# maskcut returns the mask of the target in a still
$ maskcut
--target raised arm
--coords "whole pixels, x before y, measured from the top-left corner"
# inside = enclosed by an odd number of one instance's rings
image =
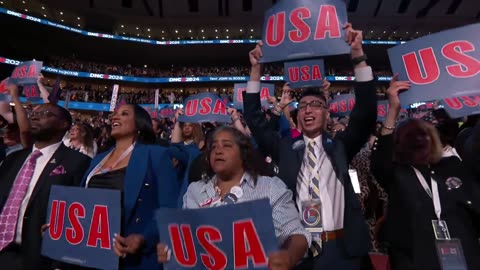
[[[50,102],[48,98],[50,94],[43,84],[44,77],[43,74],[40,73],[37,79],[37,85],[40,91],[41,96],[45,104]]]
[[[250,51],[249,55],[251,66],[250,80],[247,84],[247,92],[243,94],[244,108],[244,116],[248,126],[252,132],[252,134],[259,147],[259,150],[266,156],[271,156],[273,160],[278,161],[278,146],[280,139],[276,131],[272,130],[261,109],[260,94],[260,82],[262,65],[258,62],[262,55],[261,47],[263,43],[259,42],[254,50]],[[271,121],[278,121],[277,117]]]
[[[366,59],[362,46],[362,39],[363,41],[362,31],[354,30],[351,24],[347,23],[344,27],[346,31],[346,41],[351,47],[351,56],[354,66],[354,70],[356,79],[355,90],[355,106],[350,116],[349,124],[344,132],[338,134],[336,139],[344,141],[346,152],[349,163],[360,149],[361,149],[375,129],[375,125],[377,112],[377,107],[376,90],[374,85],[372,68],[366,64]]]
[[[400,90],[405,90],[410,88],[410,82],[406,81],[397,81],[398,75],[397,73],[392,79],[390,86],[387,90],[387,95],[389,102],[389,109],[387,113],[386,119],[381,129],[381,133],[374,143],[371,158],[371,169],[378,182],[389,192],[389,182],[394,176],[394,168],[393,157],[394,145],[393,132],[395,128],[397,119],[401,109],[400,102],[398,95]]]
[[[32,139],[30,133],[30,123],[26,111],[23,107],[20,101],[18,91],[18,86],[11,84],[7,86],[12,98],[12,102],[14,103],[14,107],[16,118],[20,133],[20,141],[24,148],[29,148],[32,144]]]

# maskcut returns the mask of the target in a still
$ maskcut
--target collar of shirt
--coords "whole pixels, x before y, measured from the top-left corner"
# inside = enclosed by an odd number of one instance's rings
[[[48,158],[46,159],[48,160],[52,157],[54,153],[63,142],[61,141],[54,144],[48,146],[41,149],[39,149],[34,145],[32,149],[32,153],[37,150],[39,150],[42,154],[41,160],[42,159]]]
[[[202,187],[201,191],[202,193],[206,192],[209,198],[215,198],[217,195],[215,189],[215,184],[217,180],[215,175]],[[242,179],[239,186],[241,186],[245,183],[251,187],[252,188],[256,187],[255,186],[254,180],[253,178],[249,173],[245,172],[243,173]]]
[[[303,138],[304,137],[305,144],[307,147],[310,140],[314,140],[316,144],[316,145],[321,146],[322,146],[322,135],[320,135],[312,139],[307,137],[304,134]]]

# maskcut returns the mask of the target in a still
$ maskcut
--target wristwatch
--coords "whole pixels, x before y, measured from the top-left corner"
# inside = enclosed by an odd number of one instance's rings
[[[362,62],[367,60],[368,59],[366,54],[362,54],[364,55],[358,57],[352,58],[352,62],[354,66],[355,66]]]

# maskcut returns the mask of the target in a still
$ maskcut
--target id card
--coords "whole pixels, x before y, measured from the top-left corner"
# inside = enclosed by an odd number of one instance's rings
[[[432,224],[436,240],[449,240],[450,238],[450,236],[446,222],[443,220],[432,220]]]
[[[439,262],[443,270],[467,270],[467,267],[460,240],[458,239],[451,239],[449,240],[436,240],[436,245]]]

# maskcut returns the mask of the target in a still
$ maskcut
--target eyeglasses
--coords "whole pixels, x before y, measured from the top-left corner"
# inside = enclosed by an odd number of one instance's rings
[[[53,116],[57,116],[58,115],[48,110],[44,110],[46,111],[34,111],[30,113],[30,118],[34,117],[39,118],[44,118]]]
[[[299,110],[303,110],[307,108],[307,106],[309,106],[313,109],[327,109],[326,103],[322,101],[318,100],[313,100],[313,101],[306,103],[308,102],[302,102],[298,103],[298,108]]]

